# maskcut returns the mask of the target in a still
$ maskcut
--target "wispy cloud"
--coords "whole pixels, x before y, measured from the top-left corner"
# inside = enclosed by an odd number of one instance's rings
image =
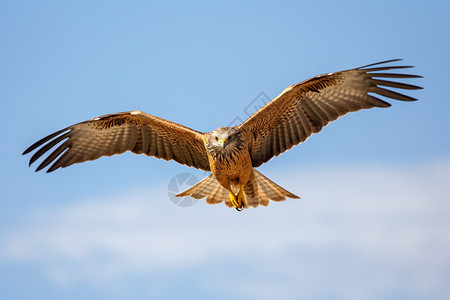
[[[450,269],[450,211],[448,178],[450,178],[450,160],[418,167],[350,166],[322,167],[310,170],[293,171],[288,174],[266,174],[270,178],[300,195],[302,199],[270,204],[268,208],[249,209],[241,213],[228,209],[223,205],[209,206],[201,202],[189,208],[179,208],[171,203],[161,189],[144,188],[96,199],[80,199],[79,203],[35,213],[17,227],[7,229],[1,240],[0,260],[37,266],[57,284],[69,286],[81,282],[95,286],[121,281],[140,274],[166,274],[167,278],[180,272],[192,275],[191,283],[199,289],[255,299],[304,298],[333,296],[337,298],[354,299],[382,298],[389,295],[407,298],[432,295],[435,299],[449,297],[448,276]]]

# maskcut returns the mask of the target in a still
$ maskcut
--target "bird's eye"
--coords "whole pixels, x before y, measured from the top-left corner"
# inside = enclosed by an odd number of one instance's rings
[[[215,140],[218,141],[220,139],[216,136],[215,135]]]
[[[228,138],[228,140],[232,140],[233,136],[231,134]]]

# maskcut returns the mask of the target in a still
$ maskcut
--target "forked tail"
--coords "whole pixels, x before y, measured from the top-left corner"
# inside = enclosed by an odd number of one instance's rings
[[[286,197],[291,198],[300,198],[278,185],[263,175],[255,169],[253,169],[253,174],[247,183],[244,188],[245,198],[245,208],[251,206],[256,207],[259,205],[266,206],[269,204],[269,200],[280,201],[286,200]],[[229,207],[233,207],[229,197],[229,192],[222,186],[218,183],[213,174],[212,174],[207,177],[195,185],[179,194],[175,197],[182,197],[189,196],[195,199],[206,198],[206,202],[209,204],[216,204],[225,201],[225,204]]]
[[[296,195],[292,193],[281,187],[266,177],[254,168],[253,171],[253,178],[251,178],[244,188],[244,190],[246,197],[246,201],[249,206],[257,207],[259,205],[268,206],[269,200],[278,201],[282,201],[286,200],[286,197],[296,199],[301,198]]]

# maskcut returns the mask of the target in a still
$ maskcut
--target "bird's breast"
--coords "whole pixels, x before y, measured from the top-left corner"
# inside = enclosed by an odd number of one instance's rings
[[[218,178],[225,177],[230,180],[236,178],[243,177],[241,176],[247,177],[247,175],[251,173],[252,167],[250,155],[248,149],[245,148],[238,151],[230,152],[226,152],[221,155],[215,155],[217,156],[210,155],[209,157],[211,169],[212,173]]]

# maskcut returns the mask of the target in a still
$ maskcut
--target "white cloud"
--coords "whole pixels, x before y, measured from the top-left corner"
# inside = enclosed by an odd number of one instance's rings
[[[9,229],[1,241],[0,260],[34,265],[40,268],[57,284],[69,286],[81,282],[96,286],[141,274],[190,272],[195,276],[202,276],[202,283],[194,282],[201,289],[254,299],[309,298],[318,296],[351,299],[377,299],[388,295],[449,297],[448,276],[450,269],[450,204],[448,199],[450,171],[450,160],[418,167],[354,166],[337,166],[295,171],[285,174],[264,173],[282,186],[300,195],[302,199],[270,204],[268,208],[251,209],[239,213],[222,205],[210,206],[200,202],[189,208],[178,208],[171,203],[160,187],[129,191],[119,195],[108,195],[99,199],[87,199],[65,207],[36,213],[18,227]]]

